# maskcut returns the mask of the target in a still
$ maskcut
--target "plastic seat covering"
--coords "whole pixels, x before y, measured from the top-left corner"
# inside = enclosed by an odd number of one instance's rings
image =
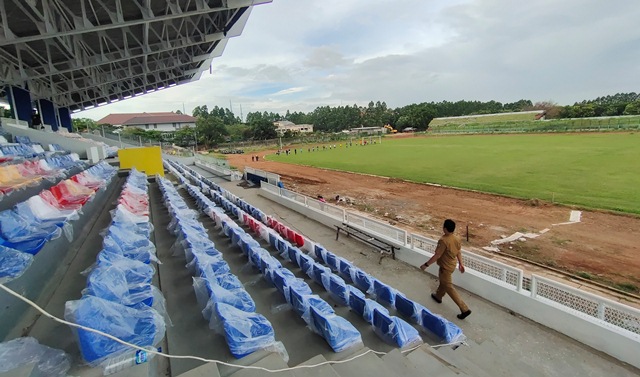
[[[247,313],[230,306],[223,303],[215,304],[218,317],[222,320],[225,338],[233,356],[237,358],[241,358],[258,350],[267,348],[275,343],[275,334],[270,322],[262,315],[255,313]]]
[[[339,263],[338,274],[348,283],[352,283],[353,281],[351,275],[351,271],[353,267],[353,266],[350,262],[343,258],[338,258]]]
[[[107,333],[127,342],[143,347],[156,345],[163,339],[165,332],[164,318],[152,308],[142,308],[134,309],[117,303],[91,296],[86,296],[79,300],[67,302],[65,306],[65,319],[72,322]],[[113,357],[130,351],[130,348],[103,336],[83,330],[77,329],[77,336],[81,353],[85,361],[94,365],[108,357]]]
[[[444,318],[431,312],[425,308],[421,310],[421,326],[442,339],[446,343],[452,343],[464,340],[465,337],[462,331],[458,326]]]
[[[86,294],[94,296],[110,301],[117,302],[130,307],[134,307],[138,308],[142,305],[153,306],[153,294],[150,283],[140,283],[134,281],[134,275],[129,282],[129,275],[126,269],[122,269],[116,265],[98,267],[88,275]]]
[[[383,283],[376,279],[373,279],[374,287],[374,294],[378,302],[391,306],[395,306],[395,302],[396,290],[389,286]]]
[[[354,266],[351,270],[351,276],[352,280],[356,286],[364,292],[369,293],[373,293],[373,284],[372,277],[368,274],[362,270]]]
[[[310,306],[310,313],[311,321],[310,326],[313,331],[321,335],[327,342],[335,352],[341,352],[362,343],[361,335],[353,325],[345,319],[334,314],[327,315],[317,310],[314,306]]]
[[[349,306],[350,287],[347,286],[343,279],[331,273],[326,273],[321,276],[323,286],[330,295],[333,300],[337,303],[342,306]]]
[[[50,188],[51,193],[62,206],[77,204],[83,205],[94,195],[94,191],[71,180],[65,180]]]
[[[420,336],[418,331],[405,321],[395,316],[391,316],[376,309],[373,310],[373,329],[376,334],[387,343],[403,348],[416,345],[422,343],[422,339]]]
[[[272,271],[272,277],[273,283],[276,288],[280,293],[285,294],[285,288],[289,288],[289,281],[297,280],[295,276],[292,272],[287,269],[279,268]]]
[[[0,245],[0,283],[5,283],[21,276],[29,267],[33,261],[33,257],[31,254],[27,253]]]

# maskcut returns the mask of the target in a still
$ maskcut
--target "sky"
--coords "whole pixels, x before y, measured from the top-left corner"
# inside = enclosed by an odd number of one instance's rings
[[[309,112],[320,106],[365,105],[370,101],[383,101],[393,108],[421,102],[470,100],[512,102],[522,99],[536,101],[551,101],[564,105],[609,94],[640,91],[640,6],[637,0],[540,0],[527,2],[507,0],[275,0],[271,3],[255,6],[241,35],[230,39],[222,56],[213,60],[211,75],[207,69],[198,81],[74,114],[74,117],[100,118],[110,113],[186,110],[189,114],[198,105],[229,107],[238,115],[256,111],[284,113],[288,110]]]

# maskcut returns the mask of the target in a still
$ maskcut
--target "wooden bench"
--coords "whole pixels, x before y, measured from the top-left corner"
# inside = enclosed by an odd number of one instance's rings
[[[351,236],[379,250],[381,255],[379,261],[379,265],[383,258],[390,256],[395,260],[395,251],[400,248],[369,234],[357,228],[351,226],[348,224],[344,223],[341,225],[336,225],[337,230],[336,233],[336,239],[337,241],[342,230],[348,237]]]

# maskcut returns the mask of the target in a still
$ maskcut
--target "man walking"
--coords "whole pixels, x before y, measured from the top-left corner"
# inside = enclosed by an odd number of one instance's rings
[[[444,235],[439,239],[435,253],[427,262],[420,266],[423,271],[435,262],[440,266],[439,273],[439,285],[436,292],[431,294],[431,298],[440,304],[445,294],[448,294],[461,310],[461,314],[456,315],[460,319],[464,319],[470,315],[471,311],[461,298],[452,283],[452,275],[455,270],[457,260],[461,274],[465,272],[461,254],[461,241],[453,234],[456,226],[454,220],[448,219],[444,221],[443,228]]]

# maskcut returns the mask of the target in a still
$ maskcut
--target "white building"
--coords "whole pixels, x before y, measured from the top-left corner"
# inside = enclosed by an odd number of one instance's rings
[[[273,123],[276,127],[276,131],[281,135],[288,130],[292,132],[309,133],[313,133],[313,125],[309,124],[303,124],[297,125],[292,122],[288,121],[278,121]]]
[[[196,118],[183,114],[178,114],[171,112],[162,112],[158,113],[138,113],[116,114],[111,114],[98,121],[98,124],[109,124],[116,127],[134,127],[145,130],[154,130],[162,132],[172,132],[185,127],[195,127],[196,123]]]

